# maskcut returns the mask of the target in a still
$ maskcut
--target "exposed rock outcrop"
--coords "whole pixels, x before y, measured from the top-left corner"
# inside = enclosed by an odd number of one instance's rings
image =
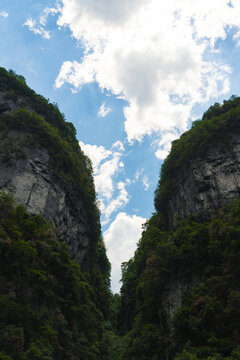
[[[201,281],[196,277],[194,277],[190,280],[186,280],[182,277],[178,276],[176,279],[172,279],[169,283],[168,287],[166,291],[162,296],[161,306],[160,309],[163,308],[164,312],[167,317],[172,318],[177,309],[178,309],[182,306],[185,295],[192,291],[199,283]]]
[[[93,213],[94,199],[86,203],[86,191],[90,191],[94,194],[95,192],[89,169],[87,169],[87,160],[79,148],[72,124],[65,121],[56,104],[51,104],[43,97],[37,94],[24,83],[8,73],[1,67],[0,82],[0,116],[3,116],[0,132],[0,190],[11,193],[18,204],[24,204],[29,212],[42,215],[46,220],[51,222],[55,225],[60,240],[64,240],[68,245],[70,253],[76,262],[80,264],[82,269],[89,270],[91,248],[97,240],[98,234],[88,235],[92,231],[90,223],[91,214],[89,212]],[[50,124],[49,132],[56,133],[62,143],[58,146],[66,147],[64,151],[71,162],[71,152],[75,152],[75,159],[71,164],[70,174],[65,169],[67,165],[57,165],[53,158],[61,157],[62,153],[58,154],[48,147],[48,140],[42,141],[38,140],[38,130],[32,134],[31,123],[23,125],[23,130],[20,122],[15,128],[13,116],[12,126],[4,126],[4,122],[8,122],[8,116],[12,117],[13,112],[22,109],[31,114],[35,113],[45,119],[46,124]],[[81,171],[84,178],[79,189],[74,185],[78,180]],[[78,172],[74,170],[73,164],[78,156]],[[69,176],[75,179],[69,181]],[[46,136],[42,134],[42,139]],[[85,192],[85,186],[88,188]]]
[[[70,253],[77,262],[86,268],[89,260],[90,241],[87,235],[87,215],[82,200],[80,196],[69,182],[65,182],[57,175],[52,166],[48,150],[42,147],[34,147],[27,145],[24,146],[24,142],[27,143],[27,135],[21,132],[13,131],[6,136],[0,139],[0,148],[7,147],[11,150],[10,139],[12,144],[17,144],[21,143],[21,154],[12,150],[9,155],[9,159],[6,159],[6,153],[2,151],[2,160],[0,163],[0,189],[12,194],[18,204],[24,204],[29,212],[35,214],[40,214],[48,221],[53,222],[57,229],[60,240],[65,240],[69,247]]]
[[[230,147],[213,148],[208,151],[204,159],[198,157],[191,160],[180,169],[176,175],[175,180],[177,184],[177,189],[170,198],[168,202],[167,211],[168,222],[170,226],[176,226],[179,221],[185,219],[189,216],[199,213],[208,213],[213,210],[215,210],[224,205],[229,201],[238,199],[240,195],[240,133],[232,135],[229,139]]]

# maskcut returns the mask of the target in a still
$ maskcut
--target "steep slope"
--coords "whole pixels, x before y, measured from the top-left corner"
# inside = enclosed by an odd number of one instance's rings
[[[94,288],[91,288],[87,277],[80,270],[79,266],[71,260],[66,244],[58,241],[54,228],[50,225],[40,216],[28,214],[23,206],[14,207],[12,198],[3,194],[0,198],[0,303],[1,310],[0,315],[0,360],[31,360],[36,359],[40,360],[91,359],[102,359],[101,352],[105,345],[102,338],[103,328],[103,317],[96,305]]]
[[[196,121],[191,130],[182,135],[180,139],[173,142],[171,152],[162,167],[160,179],[155,198],[155,206],[158,211],[163,213],[166,224],[168,227],[176,226],[178,222],[193,214],[210,212],[225,204],[230,200],[238,199],[240,195],[240,113],[239,111],[240,99],[232,95],[229,101],[224,101],[223,105],[216,104],[209,109],[204,115],[202,121]]]
[[[100,227],[98,210],[95,204],[95,192],[93,182],[91,164],[89,160],[81,151],[75,136],[75,130],[71,124],[65,122],[56,105],[49,104],[45,99],[27,87],[23,81],[19,80],[12,74],[7,73],[4,69],[0,69],[0,108],[2,112],[0,116],[0,146],[1,152],[0,175],[0,189],[13,195],[17,203],[25,205],[28,211],[34,214],[41,214],[47,221],[51,221],[57,227],[59,238],[67,242],[72,256],[78,263],[87,268],[89,264],[91,248],[100,236]]]
[[[127,334],[128,344],[124,357],[127,360],[167,360],[240,359],[240,333],[239,329],[240,283],[239,277],[240,269],[240,206],[239,193],[240,147],[240,98],[233,97],[221,106],[217,103],[205,113],[202,120],[193,124],[193,128],[172,144],[172,149],[163,166],[155,198],[155,204],[157,211],[146,224],[134,258],[123,266],[123,285],[121,291],[121,306],[119,318],[119,328],[122,334]]]
[[[100,222],[93,180],[91,162],[82,152],[78,143],[73,125],[65,121],[57,106],[50,103],[27,86],[23,77],[0,67],[0,190],[2,191],[0,199],[0,291],[1,312],[0,317],[0,359],[24,360],[29,359],[43,360],[68,359],[108,359],[108,350],[109,346],[105,340],[104,323],[108,318],[110,298],[109,285],[110,268],[101,234]]]

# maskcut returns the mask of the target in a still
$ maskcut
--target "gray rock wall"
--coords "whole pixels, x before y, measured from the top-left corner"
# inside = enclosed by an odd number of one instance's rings
[[[200,283],[200,279],[194,277],[190,280],[187,280],[182,277],[179,276],[174,279],[171,279],[167,288],[164,294],[162,294],[162,298],[160,310],[163,309],[165,314],[168,318],[172,318],[174,314],[177,310],[179,308],[182,306],[185,295],[190,292]],[[159,318],[161,318],[161,315],[159,315]]]
[[[37,146],[23,145],[25,141],[27,145],[27,135],[21,132],[13,131],[0,137],[0,190],[4,190],[7,193],[11,193],[18,204],[24,204],[29,212],[35,214],[41,214],[46,220],[51,222],[56,226],[60,240],[65,240],[69,247],[70,252],[73,257],[84,269],[88,268],[90,245],[90,241],[87,234],[87,215],[81,197],[74,189],[69,182],[65,182],[54,172],[51,163],[47,149]],[[20,142],[21,154],[16,150]],[[6,149],[8,149],[8,154],[9,158],[6,159]]]
[[[197,158],[191,161],[183,167],[180,170],[175,178],[178,186],[177,190],[170,199],[167,209],[168,222],[170,226],[175,226],[179,221],[184,219],[193,214],[210,212],[224,205],[228,202],[240,198],[240,134],[234,134],[229,139],[229,143],[228,147],[216,148],[210,149],[204,159]]]

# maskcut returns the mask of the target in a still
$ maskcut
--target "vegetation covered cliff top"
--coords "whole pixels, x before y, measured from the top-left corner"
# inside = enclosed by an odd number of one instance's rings
[[[4,162],[4,166],[14,166],[18,157],[27,156],[24,150],[38,147],[47,149],[50,159],[52,170],[64,184],[73,191],[73,197],[77,191],[83,203],[83,209],[86,213],[87,219],[87,234],[91,247],[89,263],[90,267],[91,281],[96,291],[101,309],[103,311],[104,303],[108,301],[106,293],[109,291],[110,264],[107,258],[101,234],[100,213],[96,203],[96,194],[93,179],[93,175],[91,163],[89,159],[82,151],[77,140],[74,126],[70,123],[65,122],[64,118],[57,106],[51,104],[42,96],[37,94],[26,85],[24,78],[10,71],[0,68],[0,83],[1,103],[13,105],[12,109],[0,112],[0,138],[1,142],[0,151],[0,161]],[[24,137],[17,141],[11,141],[11,131],[24,133]]]
[[[65,121],[64,116],[59,110],[57,104],[53,104],[30,88],[27,86],[24,76],[18,75],[12,70],[8,71],[0,66],[0,92],[4,92],[6,95],[6,100],[11,100],[14,104],[16,101],[18,107],[25,108],[23,107],[30,108],[38,114],[44,117],[46,121],[56,128],[60,131],[62,137],[77,147],[78,143],[76,136],[76,131],[72,123]]]
[[[76,190],[81,194],[88,216],[90,234],[95,243],[101,236],[101,232],[99,211],[96,204],[96,197],[91,162],[87,156],[81,151],[78,140],[76,138],[76,132],[72,123],[67,123],[56,105],[52,104],[42,96],[37,94],[27,86],[23,77],[15,74],[12,70],[8,71],[0,67],[0,92],[2,92],[2,97],[1,102],[6,105],[13,104],[11,111],[2,111],[0,115],[0,129],[2,138],[6,137],[10,130],[16,130],[21,131],[28,135],[27,143],[21,145],[34,146],[43,146],[48,150],[54,170],[63,181],[71,183]],[[17,144],[15,143],[12,148],[5,149],[5,160],[10,162],[13,157]]]
[[[240,131],[240,97],[233,96],[232,95],[229,100],[223,102],[223,104],[216,103],[205,112],[201,120],[194,121],[191,129],[183,134],[179,139],[172,142],[172,147],[170,152],[163,164],[161,170],[160,179],[155,194],[155,207],[157,211],[162,212],[171,196],[176,188],[176,184],[174,178],[179,170],[184,166],[188,166],[189,161],[198,157],[204,157],[210,149],[219,147],[224,150],[228,147],[229,135],[236,133]]]

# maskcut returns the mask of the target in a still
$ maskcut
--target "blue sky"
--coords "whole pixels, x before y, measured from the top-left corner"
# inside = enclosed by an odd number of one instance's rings
[[[162,161],[167,155],[172,141],[191,126],[191,121],[201,117],[203,112],[216,101],[221,102],[234,94],[239,95],[240,73],[240,0],[170,0],[164,3],[157,0],[87,0],[0,0],[0,66],[12,69],[26,78],[28,85],[51,101],[58,103],[60,109],[75,126],[80,144],[85,153],[91,157],[95,173],[95,182],[102,214],[102,229],[112,267],[112,291],[119,291],[120,264],[132,257],[141,233],[141,226],[154,210],[153,199]]]

